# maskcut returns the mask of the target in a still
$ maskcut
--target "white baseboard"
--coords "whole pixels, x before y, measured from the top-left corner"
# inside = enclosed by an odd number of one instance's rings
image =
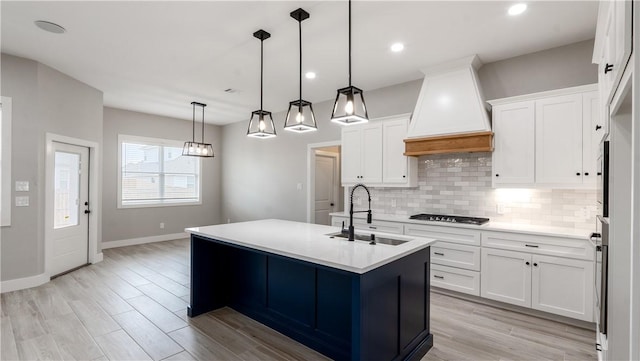
[[[186,238],[190,237],[188,234],[183,232],[184,233],[179,233],[162,235],[145,237],[129,239],[106,242],[102,242],[102,249],[121,247],[149,243],[165,241]]]
[[[35,287],[39,286],[50,281],[49,274],[43,273],[38,275],[16,279],[4,281],[0,282],[0,293],[10,292],[13,291]]]

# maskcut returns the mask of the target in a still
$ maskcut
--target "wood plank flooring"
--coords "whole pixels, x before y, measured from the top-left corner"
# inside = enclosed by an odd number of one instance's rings
[[[104,250],[104,261],[69,273],[39,287],[2,294],[0,298],[1,360],[318,360],[327,360],[324,356],[226,307],[195,318],[188,318],[186,312],[189,296],[189,241],[184,239],[158,243]],[[434,336],[434,346],[422,361],[449,360],[597,360],[594,348],[594,332],[554,322],[432,293],[431,314],[431,329]]]

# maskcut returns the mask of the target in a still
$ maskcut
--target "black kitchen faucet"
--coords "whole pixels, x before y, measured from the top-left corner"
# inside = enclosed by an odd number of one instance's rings
[[[369,190],[364,184],[360,183],[354,186],[351,191],[350,196],[350,222],[348,230],[348,241],[354,241],[355,233],[354,235],[353,216],[354,213],[362,213],[367,212],[367,222],[368,224],[372,223],[371,202],[371,198]],[[355,190],[360,187],[365,189],[367,193],[368,197],[368,204],[369,206],[367,211],[354,211],[353,202],[353,195]]]

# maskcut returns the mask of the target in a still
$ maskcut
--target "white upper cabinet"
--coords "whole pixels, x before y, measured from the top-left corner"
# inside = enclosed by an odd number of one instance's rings
[[[632,34],[632,10],[633,2],[628,0],[618,0],[614,1],[600,1],[600,3],[594,48],[593,62],[598,64],[598,74],[601,96],[601,104],[608,104],[612,98],[615,91],[615,85],[618,84],[632,52],[633,39]]]
[[[346,126],[342,131],[342,148],[343,152],[342,173],[342,185],[350,185],[358,183],[364,183],[370,186],[412,187],[417,185],[417,158],[404,156],[404,144],[409,122],[409,114],[373,120],[363,125]]]
[[[359,183],[382,183],[382,124],[378,122],[371,122],[363,125],[347,127],[343,128],[342,135],[342,148],[343,152],[342,173],[342,180],[343,184],[350,183],[354,184]]]
[[[599,107],[599,94],[595,84],[488,101],[492,106],[494,138],[493,169],[493,187],[581,188],[596,187],[597,154],[603,129]]]
[[[493,107],[493,129],[495,134],[494,138],[493,167],[493,179],[494,187],[503,184],[513,185],[518,184],[528,185],[534,183],[534,172],[535,168],[534,161],[535,151],[534,136],[534,120],[535,110],[533,101],[517,102]]]
[[[582,183],[582,94],[573,94],[573,95],[553,97],[536,101],[535,127],[536,141],[536,182],[540,184],[552,184],[550,185]]]

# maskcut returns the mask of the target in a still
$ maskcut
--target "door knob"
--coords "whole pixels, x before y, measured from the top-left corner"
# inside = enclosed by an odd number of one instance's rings
[[[330,207],[331,205],[333,208],[334,204],[335,203],[330,203]]]
[[[92,212],[89,210],[84,210],[84,214],[89,214]]]

